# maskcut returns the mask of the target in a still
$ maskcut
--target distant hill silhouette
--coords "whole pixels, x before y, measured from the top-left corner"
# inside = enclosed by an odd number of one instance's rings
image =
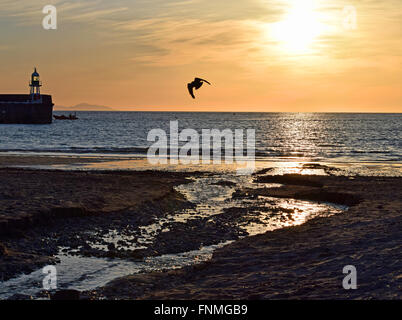
[[[86,103],[83,103],[68,107],[64,106],[60,106],[56,105],[54,108],[55,111],[115,111],[114,109],[106,106],[93,105]]]

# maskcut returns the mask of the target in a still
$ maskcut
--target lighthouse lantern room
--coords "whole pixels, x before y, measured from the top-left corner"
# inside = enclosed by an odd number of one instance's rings
[[[41,80],[40,82],[40,77],[36,69],[37,68],[35,68],[33,73],[32,73],[30,85],[30,91],[31,99],[36,101],[41,99],[40,94],[40,88],[42,85]]]

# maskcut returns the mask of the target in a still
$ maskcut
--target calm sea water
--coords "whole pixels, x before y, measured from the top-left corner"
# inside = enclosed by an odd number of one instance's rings
[[[316,161],[363,162],[402,162],[402,114],[328,114],[306,113],[172,113],[146,112],[78,112],[79,121],[55,121],[50,125],[0,125],[0,152],[86,154],[145,155],[148,147],[153,143],[147,141],[147,135],[150,130],[160,128],[169,132],[169,123],[173,120],[179,121],[179,129],[193,128],[199,132],[203,129],[256,129],[256,150],[257,158],[278,160],[301,159]],[[55,112],[56,115],[64,112]]]

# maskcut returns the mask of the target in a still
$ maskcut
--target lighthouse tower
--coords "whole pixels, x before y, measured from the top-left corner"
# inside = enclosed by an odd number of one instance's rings
[[[35,67],[34,73],[33,71],[31,78],[31,81],[29,85],[30,86],[30,90],[31,100],[34,101],[38,101],[38,103],[41,99],[40,92],[40,88],[42,85],[41,80],[40,82],[40,77]]]

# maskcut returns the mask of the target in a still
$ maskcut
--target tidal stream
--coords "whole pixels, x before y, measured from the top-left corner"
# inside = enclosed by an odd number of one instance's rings
[[[193,208],[170,214],[149,225],[139,226],[131,226],[139,230],[137,239],[118,230],[111,230],[103,233],[103,237],[99,243],[88,243],[92,247],[107,251],[109,243],[116,247],[120,245],[126,250],[132,250],[145,249],[152,244],[160,233],[168,232],[174,223],[188,223],[193,220],[202,219],[213,219],[224,213],[225,209],[255,207],[257,202],[264,210],[245,211],[246,216],[237,221],[233,221],[239,229],[243,231],[244,236],[251,236],[280,228],[301,224],[310,219],[320,216],[328,216],[341,213],[348,208],[332,204],[290,199],[282,199],[263,197],[256,199],[237,199],[231,196],[239,186],[247,188],[278,187],[277,183],[273,185],[253,183],[252,178],[230,174],[224,175],[219,174],[196,178],[191,183],[178,186],[177,190],[196,206]],[[196,264],[209,260],[215,250],[235,240],[220,239],[216,237],[214,245],[201,245],[199,249],[180,253],[146,257],[141,261],[136,261],[118,258],[86,257],[71,253],[69,248],[59,248],[57,268],[57,285],[58,289],[92,290],[104,285],[114,279],[133,274],[140,273],[173,269]],[[39,269],[29,274],[20,276],[0,283],[0,299],[6,299],[16,294],[22,294],[31,296],[35,299],[47,298],[42,285],[45,274]],[[272,214],[279,207],[285,210]]]

